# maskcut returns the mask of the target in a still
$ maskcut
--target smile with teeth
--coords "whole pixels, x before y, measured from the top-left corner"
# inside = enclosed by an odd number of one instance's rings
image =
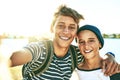
[[[92,52],[92,50],[86,50],[83,52],[88,53]]]
[[[60,36],[61,39],[64,40],[69,40],[71,38],[65,37]]]

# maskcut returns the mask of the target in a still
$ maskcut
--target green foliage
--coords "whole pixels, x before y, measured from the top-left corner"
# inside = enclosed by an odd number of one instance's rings
[[[116,38],[120,39],[120,34],[103,34],[103,37],[106,38]]]

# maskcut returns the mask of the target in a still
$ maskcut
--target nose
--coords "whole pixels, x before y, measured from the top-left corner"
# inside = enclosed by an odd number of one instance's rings
[[[65,33],[69,33],[69,29],[68,28],[64,28],[63,32]]]
[[[86,50],[89,46],[89,43],[86,42],[84,45],[84,46]]]

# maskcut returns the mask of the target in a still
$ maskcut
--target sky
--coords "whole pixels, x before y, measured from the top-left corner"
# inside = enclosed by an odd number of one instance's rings
[[[85,24],[91,24],[96,26],[100,29],[102,33],[111,34],[116,33],[120,33],[119,29],[118,29],[120,25],[120,0],[0,0],[0,34],[6,33],[18,35],[28,35],[26,36],[33,35],[38,35],[44,33],[49,32],[49,30],[52,19],[53,14],[60,4],[65,4],[70,7],[76,10],[81,14],[84,16],[85,20],[80,23],[80,27],[81,26]]]

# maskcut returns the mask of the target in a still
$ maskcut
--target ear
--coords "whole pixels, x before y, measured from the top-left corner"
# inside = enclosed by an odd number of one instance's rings
[[[53,27],[52,25],[50,28],[50,32],[53,33],[54,32]]]
[[[100,41],[99,43],[99,49],[101,49],[101,46],[102,48]]]

